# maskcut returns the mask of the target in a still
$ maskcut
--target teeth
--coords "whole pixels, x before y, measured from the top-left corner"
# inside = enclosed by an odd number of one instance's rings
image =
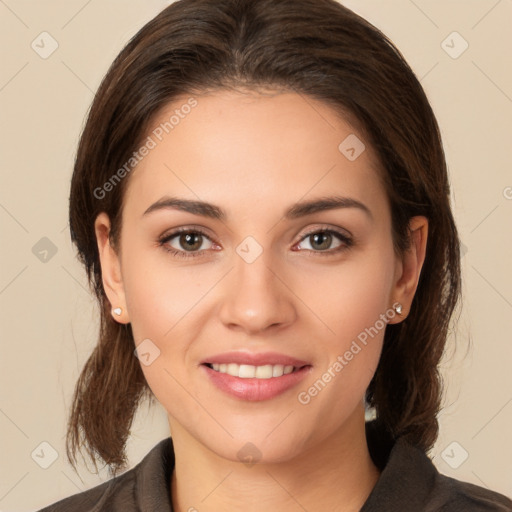
[[[274,377],[279,377],[293,372],[295,366],[289,365],[286,366],[282,365],[265,365],[261,366],[245,365],[246,364],[239,365],[235,363],[221,364],[214,363],[210,365],[214,370],[222,373],[226,373],[232,376],[243,378],[253,378],[266,379]]]

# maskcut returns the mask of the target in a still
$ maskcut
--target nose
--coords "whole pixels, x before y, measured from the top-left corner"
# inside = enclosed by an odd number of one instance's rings
[[[254,334],[266,332],[271,329],[278,329],[291,324],[296,318],[296,309],[294,303],[293,286],[286,281],[286,277],[273,268],[270,260],[265,251],[254,261],[250,264],[236,254],[234,260],[235,268],[229,274],[223,293],[222,303],[220,309],[220,319],[226,327],[250,334]]]

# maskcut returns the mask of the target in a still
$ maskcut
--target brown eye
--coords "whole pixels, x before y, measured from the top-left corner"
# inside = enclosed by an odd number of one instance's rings
[[[200,233],[194,232],[184,233],[180,235],[178,241],[179,241],[179,245],[187,251],[191,251],[198,250],[201,246],[203,241],[203,237]]]
[[[337,253],[352,246],[352,239],[346,235],[331,229],[323,229],[308,233],[303,237],[301,241],[297,246],[299,250],[305,250],[314,253],[329,255],[332,254]],[[300,246],[307,242],[309,246],[304,246]]]
[[[159,244],[167,251],[176,256],[183,257],[201,255],[205,251],[212,248],[213,244],[209,237],[204,233],[195,229],[181,229],[163,237],[159,240]],[[205,242],[209,242],[209,246],[204,247]]]
[[[324,232],[320,232],[309,236],[310,244],[314,249],[324,250],[329,249],[332,242],[333,237],[330,233]]]

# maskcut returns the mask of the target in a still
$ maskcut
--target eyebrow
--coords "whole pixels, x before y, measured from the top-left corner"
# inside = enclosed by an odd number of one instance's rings
[[[353,198],[338,196],[329,196],[307,201],[298,202],[290,207],[284,214],[284,219],[291,220],[323,211],[344,208],[356,208],[362,211],[372,219],[374,218],[369,208],[361,202]],[[175,197],[164,196],[147,208],[143,215],[144,216],[156,211],[168,209],[174,209],[218,220],[224,221],[228,218],[226,212],[221,208],[213,204],[206,202]]]

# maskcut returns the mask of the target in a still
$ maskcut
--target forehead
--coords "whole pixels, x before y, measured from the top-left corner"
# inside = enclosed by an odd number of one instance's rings
[[[324,102],[292,92],[263,93],[220,90],[206,94],[192,95],[174,100],[155,117],[144,141],[150,148],[131,174],[124,204],[142,211],[165,194],[179,195],[193,199],[207,199],[214,203],[228,204],[226,210],[259,205],[270,206],[314,196],[337,193],[372,202],[384,200],[384,192],[379,176],[378,162],[372,149],[356,129]]]

